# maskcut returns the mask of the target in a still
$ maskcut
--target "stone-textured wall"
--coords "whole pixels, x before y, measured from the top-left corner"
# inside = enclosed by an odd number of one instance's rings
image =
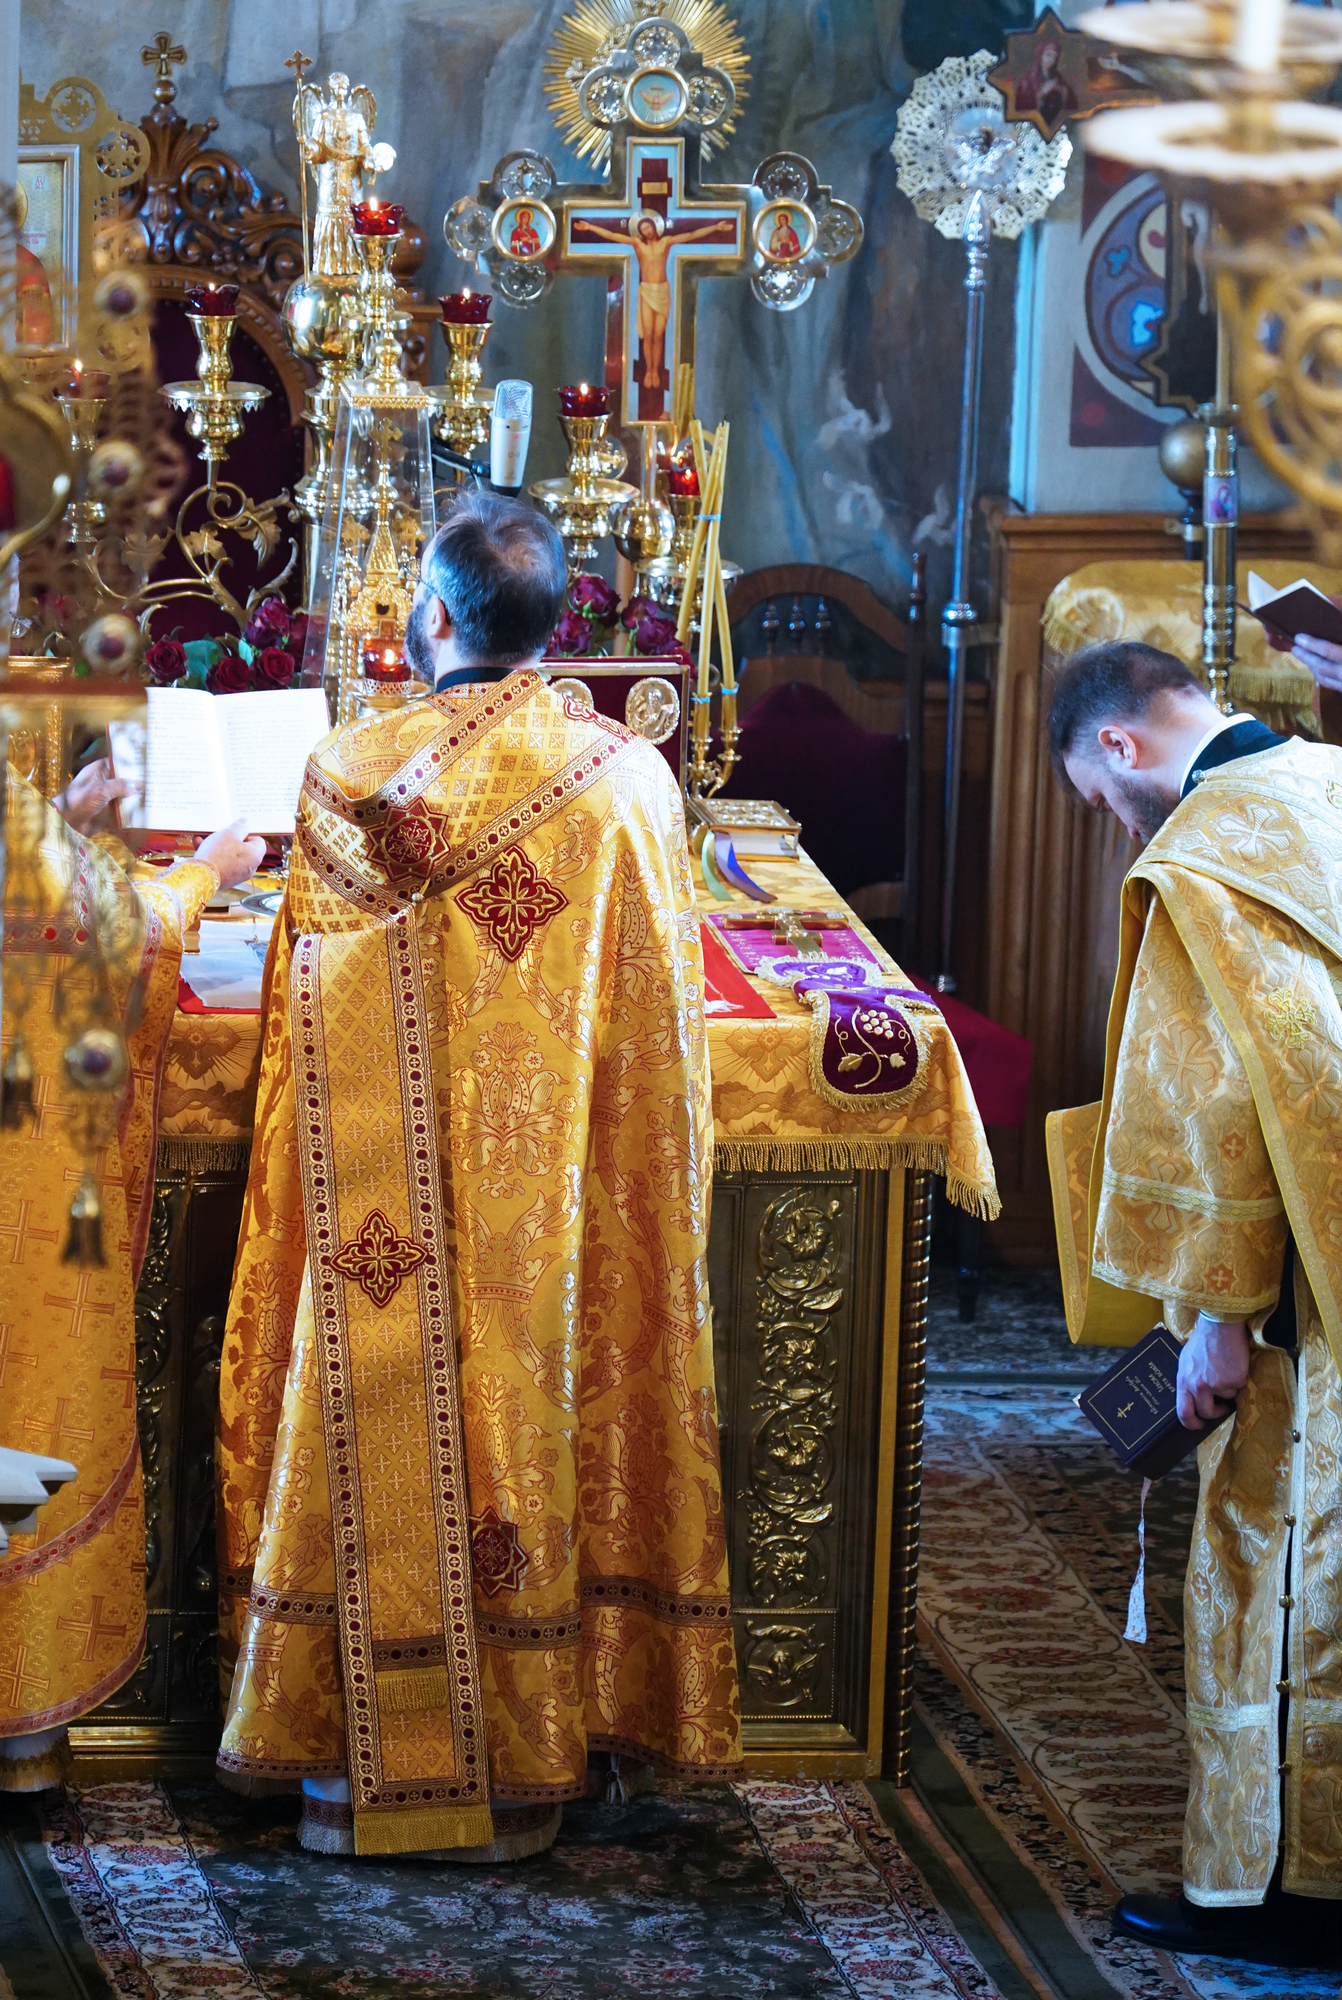
[[[932,604],[944,597],[960,397],[963,252],[920,221],[897,187],[889,148],[898,107],[913,76],[901,37],[901,0],[740,0],[735,12],[753,55],[749,96],[721,175],[746,181],[762,155],[783,147],[807,153],[836,192],[862,210],[867,244],[795,313],[773,314],[755,302],[744,280],[705,281],[700,290],[699,415],[733,422],[725,551],[747,568],[791,560],[825,561],[864,576],[887,601],[903,606],[915,536],[932,558]],[[297,45],[317,60],[317,78],[338,67],[373,89],[379,106],[377,135],[398,147],[399,163],[380,188],[408,206],[430,244],[423,276],[434,294],[467,276],[443,243],[440,220],[450,202],[488,176],[501,153],[525,144],[549,153],[563,176],[579,176],[551,129],[542,87],[543,57],[567,0],[172,0],[23,0],[23,75],[42,91],[62,75],[90,74],[123,114],[138,117],[152,102],[152,73],[141,64],[140,49],[164,26],[188,49],[177,105],[189,118],[218,117],[219,142],[296,203],[297,152],[291,126],[292,78],[282,65]],[[602,371],[604,293],[600,279],[568,279],[530,314],[497,308],[486,375],[523,374],[536,383],[539,412],[528,473],[535,477],[562,470],[562,439],[548,415],[553,384]],[[981,487],[1003,491],[1008,465],[1015,245],[994,246],[988,300]],[[910,0],[904,31],[920,65],[982,45],[983,32],[1017,23],[1012,0],[951,1]]]

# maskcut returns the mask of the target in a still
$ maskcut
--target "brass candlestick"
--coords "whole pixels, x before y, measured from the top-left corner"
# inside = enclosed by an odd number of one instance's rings
[[[363,389],[384,401],[398,397],[419,398],[423,392],[404,375],[402,339],[412,322],[412,315],[401,305],[391,265],[400,237],[400,231],[377,234],[355,234],[365,269],[359,283],[358,307],[363,333],[360,379]]]
[[[469,457],[489,443],[493,392],[482,388],[481,352],[491,329],[489,321],[464,323],[444,322],[443,330],[449,346],[449,363],[446,384],[431,391],[440,410],[433,427],[436,435],[453,450]]]
[[[314,276],[295,282],[286,296],[283,315],[291,347],[300,358],[312,361],[318,370],[318,382],[306,391],[301,421],[314,437],[314,463],[294,488],[294,500],[304,519],[304,603],[310,598],[314,574],[316,541],[329,496],[331,456],[341,388],[355,373],[362,341],[358,279]]]
[[[95,395],[66,393],[57,397],[59,406],[69,428],[70,446],[75,468],[74,496],[65,511],[71,530],[70,542],[81,557],[92,553],[107,517],[105,505],[98,499],[89,497],[87,486],[88,463],[97,442],[97,435],[107,398]]]
[[[560,424],[570,449],[565,477],[537,482],[528,489],[558,529],[567,544],[571,571],[598,557],[600,540],[610,532],[612,516],[627,502],[638,497],[638,488],[618,477],[628,463],[622,445],[607,436],[610,416],[560,416]]]
[[[226,459],[229,446],[241,435],[243,413],[258,409],[270,393],[264,386],[231,380],[231,342],[236,324],[236,314],[187,314],[199,344],[196,382],[176,382],[165,385],[160,392],[171,407],[187,412],[187,433],[200,444],[207,471],[207,484],[214,485],[216,467]]]

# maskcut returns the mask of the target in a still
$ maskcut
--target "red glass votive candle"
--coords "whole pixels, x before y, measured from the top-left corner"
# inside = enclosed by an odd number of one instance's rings
[[[238,284],[224,284],[202,283],[191,287],[187,294],[187,309],[190,314],[209,317],[235,315],[238,306],[239,288]]]
[[[390,236],[399,233],[404,212],[403,207],[395,204],[383,204],[374,197],[365,202],[355,202],[351,204],[354,233],[361,236]]]
[[[694,465],[690,463],[685,465],[671,464],[668,473],[668,490],[673,495],[698,498],[700,490],[697,472]]]
[[[96,369],[85,369],[81,362],[76,361],[63,389],[57,392],[69,399],[76,400],[86,396],[90,398],[106,398],[110,385],[110,376],[108,372]]]
[[[443,323],[448,324],[482,324],[488,321],[489,310],[492,304],[492,294],[467,290],[462,292],[443,296],[440,300]]]
[[[410,670],[397,644],[387,640],[375,640],[365,643],[362,649],[361,660],[363,676],[370,680],[385,682],[398,682],[410,679]]]
[[[583,383],[561,387],[558,391],[561,415],[568,417],[592,417],[610,415],[612,395],[610,388]]]

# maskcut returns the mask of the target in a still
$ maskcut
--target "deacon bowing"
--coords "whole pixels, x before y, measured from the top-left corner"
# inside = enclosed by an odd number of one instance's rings
[[[559,535],[534,509],[491,495],[465,495],[424,553],[406,646],[433,696],[348,725],[314,752],[304,784],[283,920],[273,934],[252,1168],[224,1343],[219,1466],[225,1729],[219,1767],[239,1789],[303,1786],[302,1843],[315,1850],[501,1860],[539,1851],[554,1839],[563,1802],[585,1793],[590,1752],[614,1753],[686,1777],[721,1775],[740,1760],[705,1259],[712,1135],[699,943],[680,793],[652,746],[547,686],[533,670],[560,611],[567,571]]]
[[[7,1092],[0,1159],[0,1445],[74,1462],[78,1473],[39,1514],[35,1533],[13,1536],[0,1560],[0,1791],[38,1791],[60,1782],[68,1767],[67,1725],[115,1693],[135,1671],[145,1647],[145,1534],[135,1400],[134,1288],[145,1245],[152,1199],[157,1085],[176,1002],[182,939],[217,888],[245,880],[259,864],[265,843],[242,838],[242,823],[211,836],[185,861],[150,882],[131,882],[109,857],[80,835],[104,804],[125,789],[103,764],[82,773],[52,807],[10,767],[5,774],[6,875],[4,1056]],[[102,1263],[67,1261],[68,1215],[84,1162],[59,1083],[71,1032],[60,1003],[77,971],[79,933],[67,929],[71,882],[100,921],[143,928],[136,975],[140,1010],[125,1022],[130,1070],[99,1176]],[[118,1017],[126,1016],[130,982],[110,996]]]
[[[1179,1418],[1195,1431],[1233,1404],[1235,1414],[1199,1450],[1200,1491],[1185,1597],[1190,1787],[1185,1823],[1182,1897],[1124,1896],[1115,1915],[1118,1930],[1162,1948],[1285,1964],[1329,1962],[1335,1952],[1342,1780],[1341,1499],[1336,1445],[1342,1420],[1342,1251],[1336,1109],[1342,1093],[1342,750],[1276,735],[1252,717],[1223,717],[1182,662],[1139,643],[1087,647],[1057,676],[1049,721],[1054,766],[1087,804],[1112,811],[1146,849],[1127,876],[1103,1102],[1089,1119],[1068,1113],[1053,1129],[1089,1137],[1054,1187],[1058,1217],[1071,1213],[1070,1187],[1090,1188],[1090,1240],[1077,1248],[1089,1279],[1077,1339],[1135,1339],[1160,1316],[1184,1342],[1176,1383]]]

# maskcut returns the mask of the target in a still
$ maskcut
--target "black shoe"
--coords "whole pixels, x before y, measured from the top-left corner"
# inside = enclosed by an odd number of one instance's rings
[[[1342,1963],[1342,1939],[1335,1924],[1325,1923],[1331,1906],[1305,1897],[1277,1895],[1257,1906],[1201,1908],[1181,1896],[1168,1898],[1135,1894],[1123,1897],[1113,1912],[1113,1929],[1118,1934],[1168,1952],[1219,1957],[1272,1967],[1335,1967]]]

